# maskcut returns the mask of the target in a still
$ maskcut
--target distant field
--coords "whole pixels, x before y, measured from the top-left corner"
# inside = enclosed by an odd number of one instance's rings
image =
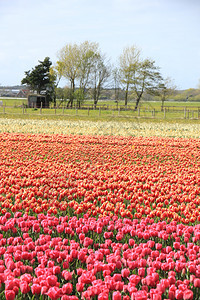
[[[25,98],[0,98],[0,101],[4,102],[3,103],[3,105],[10,106],[18,106],[24,104],[22,103],[27,104],[28,102],[29,101]]]
[[[2,101],[3,105],[10,106],[20,106],[24,104],[27,105],[28,103],[26,98],[0,98],[0,101]],[[200,109],[200,102],[193,102],[195,101],[187,102],[169,101],[165,101],[165,106],[175,107],[179,106],[180,107],[199,107]],[[154,108],[156,109],[161,108],[161,101],[141,101],[140,106],[142,108]],[[124,101],[119,101],[117,106],[114,100],[99,100],[98,104],[96,105],[99,106],[106,105],[116,107],[122,106],[124,105]],[[93,100],[87,100],[84,102],[84,106],[91,105],[93,105]],[[133,107],[134,107],[135,103],[134,101],[130,101],[129,103],[128,101],[128,106]],[[60,102],[58,99],[57,104],[60,104]]]

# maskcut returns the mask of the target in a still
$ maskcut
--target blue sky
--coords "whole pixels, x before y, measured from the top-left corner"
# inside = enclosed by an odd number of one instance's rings
[[[13,85],[20,84],[25,72],[31,69],[48,55],[53,63],[56,63],[58,51],[68,43],[79,43],[86,40],[99,43],[101,51],[106,54],[112,63],[116,64],[119,56],[125,47],[135,45],[141,49],[143,57],[155,60],[155,64],[160,67],[161,74],[165,77],[171,77],[179,89],[197,88],[200,77],[200,0],[77,0],[0,0],[0,85]],[[61,86],[68,83],[63,80]]]

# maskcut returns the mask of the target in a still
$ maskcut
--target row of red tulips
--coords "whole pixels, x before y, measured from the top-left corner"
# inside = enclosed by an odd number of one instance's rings
[[[161,220],[175,220],[186,224],[190,222],[194,223],[200,220],[200,161],[199,156],[200,140],[172,139],[168,138],[98,137],[74,136],[44,135],[0,134],[1,141],[0,146],[1,163],[0,168],[1,175],[0,188],[0,207],[2,215],[7,211],[24,211],[32,213],[39,213],[49,211],[56,214],[58,210],[70,214],[81,215],[87,212],[91,215],[116,215],[120,217],[136,218],[140,219],[147,216]]]

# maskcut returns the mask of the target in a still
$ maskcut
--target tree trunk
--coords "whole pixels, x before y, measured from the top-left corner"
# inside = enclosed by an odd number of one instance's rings
[[[68,108],[70,104],[71,108],[73,107],[74,94],[75,88],[75,84],[74,79],[71,79],[71,88],[70,99],[67,105]]]
[[[97,98],[97,90],[96,83],[93,91],[94,105],[94,109],[96,109],[97,101],[98,101]]]
[[[127,106],[128,100],[128,90],[126,90],[125,93],[125,106]]]
[[[98,86],[97,85],[96,99],[96,105],[98,101],[100,96],[101,91],[101,87],[100,82]]]
[[[96,106],[98,101],[96,98],[94,101],[94,107],[96,110]]]
[[[141,97],[141,94],[137,99],[136,101],[135,110],[137,110]]]
[[[56,106],[56,94],[53,95],[53,99],[54,109]]]
[[[163,111],[164,103],[165,99],[163,98],[162,98],[161,111]]]
[[[72,107],[73,102],[71,102],[73,100],[69,99],[68,103],[67,103],[67,108],[69,108],[70,104],[71,104],[71,107]],[[72,104],[71,103],[72,103]]]
[[[53,101],[54,109],[56,106],[56,99],[54,99]]]

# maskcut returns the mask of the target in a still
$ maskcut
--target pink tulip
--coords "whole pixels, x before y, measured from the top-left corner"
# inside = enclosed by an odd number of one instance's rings
[[[138,271],[138,275],[141,277],[145,277],[145,268],[139,268]]]
[[[183,299],[183,291],[178,289],[178,290],[175,291],[175,295],[176,299],[180,300]]]
[[[48,290],[47,295],[51,298],[49,299],[56,300],[59,298],[60,298],[61,295],[60,290],[59,288],[54,286],[55,287],[52,287]]]
[[[67,295],[63,295],[61,298],[61,300],[71,300],[71,298]]]
[[[10,280],[6,280],[5,283],[5,289],[8,290],[12,290],[14,288],[15,284],[13,280],[11,278]]]
[[[68,281],[72,280],[72,275],[69,271],[65,270],[62,272],[62,275],[66,281]]]
[[[83,283],[77,283],[76,285],[76,289],[78,292],[82,292],[84,289],[85,284]]]
[[[57,277],[54,275],[49,276],[47,277],[47,281],[48,285],[53,287],[54,286],[56,285],[57,281]]]
[[[114,283],[114,288],[119,291],[122,291],[124,287],[124,282],[120,281],[118,281]]]
[[[108,300],[109,299],[108,294],[102,292],[102,294],[101,292],[98,296],[98,300]]]
[[[193,292],[191,290],[187,289],[184,291],[183,298],[185,300],[192,300],[193,298]]]
[[[194,278],[194,286],[199,288],[200,286],[200,278]]]
[[[25,282],[30,283],[32,280],[32,276],[29,274],[26,273],[22,275],[21,274],[20,281],[27,281]]]
[[[66,283],[66,284],[62,286],[62,293],[65,294],[71,294],[73,289],[73,287],[71,283]]]
[[[60,266],[53,266],[53,274],[55,275],[60,274],[61,270]]]
[[[62,225],[57,225],[57,227],[56,228],[58,233],[62,233],[64,230],[64,226]]]
[[[48,291],[50,289],[46,286],[42,286],[41,289],[41,295],[45,295]]]
[[[113,276],[113,279],[115,282],[123,280],[122,279],[122,275],[117,273],[116,272]]]
[[[129,282],[135,285],[135,286],[139,283],[141,279],[140,276],[134,274],[129,277]]]
[[[112,299],[113,300],[121,300],[122,298],[121,297],[121,293],[117,291],[115,292],[113,292]]]
[[[41,292],[41,286],[38,284],[33,284],[31,287],[32,294],[38,294],[38,296]]]
[[[148,295],[146,291],[137,291],[133,293],[131,299],[138,300],[147,300],[148,299]]]
[[[164,293],[165,291],[165,285],[162,283],[157,284],[157,287],[156,287],[159,292]]]
[[[126,296],[123,296],[123,300],[130,300],[130,298],[127,294]]]
[[[12,290],[5,290],[5,296],[6,300],[14,300],[15,298],[15,292]]]
[[[135,242],[134,239],[129,239],[129,244],[130,246],[134,246]]]
[[[23,295],[24,294],[25,294],[29,292],[30,291],[30,287],[28,283],[26,282],[28,281],[21,281],[20,284],[20,289]]]
[[[122,269],[121,272],[122,277],[127,278],[130,274],[130,270],[126,268],[124,269]]]

